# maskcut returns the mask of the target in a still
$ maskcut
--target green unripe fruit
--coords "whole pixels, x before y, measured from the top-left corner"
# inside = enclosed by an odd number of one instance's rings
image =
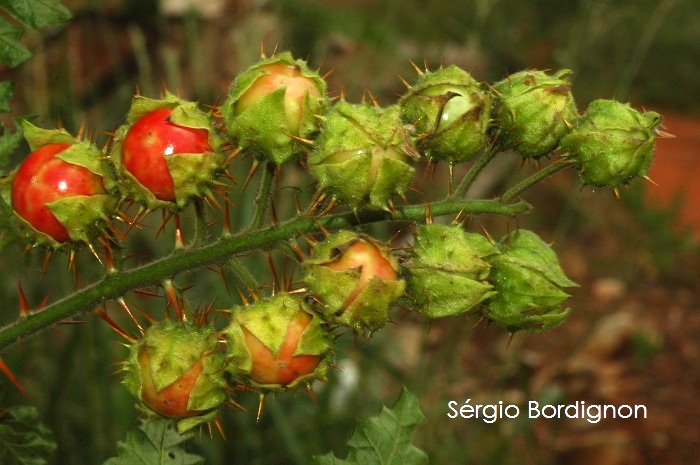
[[[386,108],[381,108],[365,104],[351,104],[340,100],[326,116],[323,123],[323,131],[316,142],[314,151],[308,155],[309,168],[321,186],[355,209],[366,206],[385,209],[389,200],[396,194],[403,194],[413,179],[415,170],[412,165],[414,150],[400,116],[400,109],[396,105]]]
[[[499,145],[503,148],[517,150],[523,157],[538,157],[549,153],[557,147],[561,138],[568,132],[570,123],[577,115],[577,109],[570,88],[569,76],[572,71],[564,69],[550,75],[543,71],[529,70],[518,72],[493,85],[495,97],[494,106],[494,116]]]
[[[487,304],[483,312],[484,316],[512,332],[523,330],[530,331],[544,331],[563,322],[569,314],[569,309],[562,309],[561,304],[570,296],[561,289],[578,285],[569,279],[562,270],[555,252],[535,233],[525,230],[520,230],[505,237],[496,245],[501,253],[487,258],[492,267],[489,279],[497,293]]]
[[[483,151],[490,141],[487,132],[490,122],[491,100],[490,94],[482,89],[477,81],[465,71],[453,65],[436,71],[423,73],[417,81],[399,101],[404,121],[412,126],[417,149],[431,160],[456,163],[469,161]]]
[[[414,246],[404,267],[407,274],[407,299],[412,307],[420,313],[430,318],[436,318],[456,315],[468,312],[495,294],[494,288],[487,280],[491,267],[485,259],[499,253],[495,246],[484,236],[464,231],[460,225],[429,224],[420,226],[416,229]]]
[[[313,313],[306,303],[298,297],[288,294],[283,294],[245,306],[237,306],[230,310],[230,322],[223,332],[227,340],[227,370],[255,387],[264,391],[286,390],[308,385],[316,379],[326,379],[327,370],[333,355],[332,338],[323,326],[321,319]]]
[[[585,114],[576,120],[570,133],[561,140],[561,147],[568,152],[568,159],[579,167],[582,180],[584,184],[601,187],[608,186],[615,188],[628,183],[635,177],[645,177],[652,162],[655,144],[655,131],[662,121],[661,115],[655,112],[641,113],[627,104],[612,100],[601,99],[591,102]]]
[[[319,117],[325,113],[328,102],[326,94],[326,83],[316,71],[310,70],[305,61],[293,58],[290,53],[286,52],[262,60],[241,73],[233,82],[229,91],[229,95],[222,108],[222,113],[229,135],[242,149],[251,151],[258,159],[268,159],[279,165],[304,153],[307,149],[299,139],[311,140],[319,130]]]
[[[358,333],[367,332],[371,333],[383,327],[387,321],[390,306],[403,294],[405,283],[399,276],[398,262],[386,245],[365,236],[349,231],[341,231],[314,246],[314,256],[305,260],[302,264],[305,274],[304,279],[311,293],[320,303],[320,312],[328,323],[348,326]]]
[[[130,346],[129,359],[123,364],[126,373],[123,383],[139,401],[139,409],[145,412],[178,419],[177,423],[178,431],[182,433],[194,427],[214,420],[217,415],[218,408],[227,400],[226,381],[223,376],[225,361],[217,335],[208,327],[197,327],[185,322],[162,321],[148,328],[141,339]]]
[[[167,92],[165,98],[157,100],[138,96],[134,97],[127,118],[127,123],[118,128],[114,135],[111,157],[117,172],[117,187],[124,197],[141,202],[150,210],[161,208],[178,211],[185,207],[192,199],[211,196],[216,178],[224,168],[225,158],[222,149],[223,142],[213,127],[211,114],[201,110],[195,102],[187,101]]]

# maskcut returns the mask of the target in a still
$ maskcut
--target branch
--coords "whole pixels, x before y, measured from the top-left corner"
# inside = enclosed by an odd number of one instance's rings
[[[566,162],[554,162],[545,167],[522,181],[504,193],[500,198],[504,202],[510,201],[526,190],[547,177],[559,171],[564,168],[571,167],[573,164]]]
[[[133,269],[112,272],[96,283],[49,305],[34,313],[0,329],[0,353],[21,340],[55,324],[90,312],[105,301],[116,299],[132,290],[158,284],[180,273],[197,269],[206,266],[225,262],[237,254],[257,249],[269,249],[282,242],[292,240],[308,233],[354,227],[358,225],[386,221],[407,221],[424,222],[427,210],[434,216],[491,213],[512,216],[528,212],[532,207],[526,202],[505,203],[497,200],[470,200],[449,199],[429,204],[398,207],[392,212],[381,210],[366,210],[327,215],[320,218],[299,216],[283,224],[252,231],[244,231],[232,236],[225,236],[212,243],[202,244],[175,251],[171,255]]]

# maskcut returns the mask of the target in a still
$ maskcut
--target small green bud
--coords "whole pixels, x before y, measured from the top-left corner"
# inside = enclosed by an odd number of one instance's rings
[[[387,203],[394,194],[403,194],[414,177],[415,170],[412,165],[413,148],[400,116],[400,108],[396,105],[386,108],[381,108],[365,104],[351,104],[340,100],[325,117],[321,134],[316,142],[316,148],[308,155],[309,169],[323,187],[355,209],[368,205],[377,208],[386,208]]]
[[[398,275],[399,268],[397,259],[391,255],[387,246],[368,237],[349,231],[340,231],[323,242],[316,244],[313,249],[314,256],[305,260],[302,264],[305,273],[304,280],[308,286],[310,292],[320,303],[320,311],[326,321],[330,323],[348,326],[357,332],[373,332],[383,327],[387,320],[390,306],[403,294],[405,283]]]
[[[491,267],[484,259],[499,253],[495,246],[484,236],[464,231],[460,225],[429,224],[420,226],[416,229],[414,246],[404,267],[408,275],[407,282],[407,299],[418,312],[430,318],[436,318],[456,315],[470,311],[478,304],[493,296],[495,292],[493,287],[487,280]]]
[[[570,297],[561,288],[578,286],[566,276],[560,266],[557,256],[550,246],[534,233],[526,230],[520,230],[503,238],[497,245],[501,253],[487,258],[492,267],[489,279],[498,293],[488,302],[483,312],[484,316],[513,333],[520,330],[543,331],[559,324],[568,316],[569,309],[562,309],[561,304]]]
[[[489,93],[484,91],[473,77],[463,70],[453,65],[433,72],[423,73],[415,84],[410,87],[399,103],[404,121],[408,124],[413,125],[417,149],[434,161],[446,161],[450,163],[457,163],[469,161],[482,152],[489,143],[488,129],[490,122],[491,98]]]
[[[303,153],[307,150],[299,139],[312,139],[319,130],[319,117],[325,113],[328,102],[326,94],[326,83],[318,73],[310,69],[305,61],[293,58],[290,53],[286,52],[262,60],[241,73],[232,83],[227,100],[222,107],[222,112],[230,137],[238,142],[242,149],[249,150],[260,159],[270,159],[279,166]]]
[[[645,177],[652,162],[655,143],[655,131],[662,121],[661,115],[655,112],[640,113],[629,105],[613,100],[600,99],[591,102],[585,114],[576,121],[570,133],[561,140],[561,147],[568,152],[568,159],[579,167],[583,183],[599,187],[608,186],[615,188],[630,182],[634,177]]]
[[[148,328],[141,339],[130,346],[129,357],[124,366],[126,374],[123,382],[126,387],[139,401],[139,408],[144,412],[178,419],[177,426],[181,433],[201,424],[212,421],[216,417],[218,408],[227,400],[226,381],[223,374],[225,362],[217,335],[208,327],[197,327],[185,322],[162,321]]]
[[[561,138],[568,132],[570,122],[578,115],[573,96],[570,91],[571,84],[569,78],[571,71],[564,69],[552,75],[540,70],[527,70],[516,73],[493,85],[495,97],[494,112],[498,142],[502,148],[517,150],[523,157],[538,157],[549,153],[557,147]]]
[[[302,299],[289,294],[281,294],[268,299],[258,301],[250,305],[234,307],[230,312],[230,322],[223,332],[228,341],[227,356],[227,370],[233,374],[242,378],[257,388],[268,391],[287,389],[292,389],[298,386],[308,386],[310,382],[316,379],[326,379],[327,370],[333,355],[332,337],[325,329],[320,318],[314,313]]]

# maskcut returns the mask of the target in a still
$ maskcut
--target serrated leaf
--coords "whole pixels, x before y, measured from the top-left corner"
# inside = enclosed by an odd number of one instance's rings
[[[33,29],[38,30],[46,27],[59,25],[72,17],[71,12],[62,4],[60,0],[0,0],[0,7],[5,9],[20,22]]]
[[[125,441],[121,441],[117,444],[118,456],[109,459],[102,464],[104,465],[197,465],[204,464],[204,459],[200,456],[188,453],[182,447],[183,443],[189,440],[191,435],[178,433],[174,421],[162,419],[144,421],[141,425],[129,431]]]
[[[24,31],[20,28],[8,22],[8,21],[0,17],[0,63],[8,64],[10,67],[14,67],[31,57],[31,53],[20,41]]]
[[[46,457],[57,448],[50,430],[43,425],[40,421],[36,408],[31,406],[15,406],[0,412],[0,463],[4,465],[43,465],[47,463]]]
[[[405,388],[393,409],[383,408],[379,416],[368,419],[358,420],[356,429],[348,443],[350,450],[345,460],[339,459],[331,453],[321,456],[314,457],[315,463],[319,465],[351,465],[355,464],[370,465],[423,465],[428,463],[428,457],[424,452],[411,444],[411,439],[415,426],[424,423],[426,419],[420,409],[417,399]]]

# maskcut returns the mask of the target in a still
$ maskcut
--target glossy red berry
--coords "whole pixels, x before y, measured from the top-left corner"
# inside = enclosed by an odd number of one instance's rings
[[[16,173],[12,184],[11,195],[12,206],[15,212],[34,228],[61,243],[72,241],[68,229],[56,217],[50,207],[50,203],[63,199],[79,196],[91,196],[106,193],[101,177],[82,166],[60,159],[57,155],[69,148],[72,144],[64,143],[50,143],[32,152],[23,162]]]
[[[141,117],[131,126],[124,139],[122,155],[122,162],[124,167],[136,180],[153,194],[157,199],[165,201],[176,201],[174,181],[169,169],[166,157],[179,154],[194,153],[203,153],[212,151],[209,141],[209,132],[205,129],[186,127],[171,123],[170,118],[173,108],[162,108],[150,112]]]

